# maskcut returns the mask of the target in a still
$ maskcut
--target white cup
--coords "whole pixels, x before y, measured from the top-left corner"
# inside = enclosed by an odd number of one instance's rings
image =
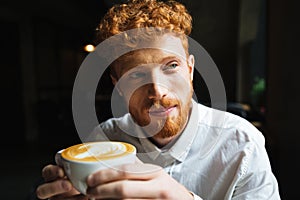
[[[121,142],[106,141],[104,142],[92,142],[80,144],[75,145],[59,151],[56,153],[55,158],[56,163],[63,168],[67,176],[77,190],[83,194],[86,194],[87,185],[86,180],[89,175],[99,170],[109,168],[120,165],[134,163],[136,159],[136,148],[132,145],[127,143]]]

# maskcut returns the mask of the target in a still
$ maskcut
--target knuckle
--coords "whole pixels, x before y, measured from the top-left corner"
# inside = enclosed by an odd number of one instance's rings
[[[54,185],[49,185],[49,187],[47,187],[47,193],[52,194],[56,194],[57,192],[57,187],[53,186]]]
[[[164,189],[161,189],[159,193],[159,198],[164,199],[171,199],[171,194],[169,193],[170,192]]]
[[[101,171],[97,171],[94,175],[93,173],[92,180],[92,186],[95,186],[98,182],[99,184],[99,180],[100,181],[102,176],[102,172]]]
[[[126,191],[124,182],[123,181],[119,183],[117,187],[116,186],[114,193],[115,191],[115,195],[116,193],[118,197],[125,197],[126,195]]]
[[[126,178],[127,177],[130,170],[130,169],[129,165],[123,165],[121,166],[120,167],[120,171],[119,169],[118,174],[122,177]]]
[[[101,170],[97,172],[98,173],[94,175],[96,176],[93,176],[94,181],[94,185],[99,184],[101,184],[107,182],[107,179],[109,179],[110,175],[107,171],[103,171]]]

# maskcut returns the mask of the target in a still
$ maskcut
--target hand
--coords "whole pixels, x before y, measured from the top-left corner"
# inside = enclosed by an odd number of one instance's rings
[[[65,199],[72,200],[83,200],[83,199],[87,200],[87,197],[86,197],[82,195],[74,188],[73,187],[71,183],[68,179],[66,179],[63,169],[61,167],[54,165],[48,165],[44,167],[42,171],[42,175],[45,181],[45,183],[37,187],[36,193],[38,198],[42,199],[46,199],[51,198],[51,200]]]
[[[163,169],[158,166],[149,164],[130,164],[121,166],[117,169],[107,169],[99,171],[89,176],[87,180],[88,187],[87,194],[90,198],[101,199],[157,199],[188,200],[192,200],[193,196],[184,186],[180,184],[166,173],[165,173]]]

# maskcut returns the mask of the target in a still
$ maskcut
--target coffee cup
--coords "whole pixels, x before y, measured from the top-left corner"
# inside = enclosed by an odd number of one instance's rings
[[[136,159],[136,148],[132,145],[128,143],[113,141],[105,141],[103,142],[91,142],[74,145],[62,150],[58,151],[55,156],[55,160],[57,164],[63,168],[68,178],[76,189],[83,194],[86,194],[87,185],[86,180],[89,175],[99,170],[115,167],[119,165],[134,163]]]

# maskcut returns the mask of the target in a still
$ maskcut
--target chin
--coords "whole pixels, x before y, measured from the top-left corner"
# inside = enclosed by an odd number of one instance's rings
[[[170,120],[167,120],[165,124],[164,123],[164,127],[155,135],[155,137],[164,139],[169,138],[176,136],[180,132],[181,128],[181,124],[180,122],[176,123],[174,122],[170,122]],[[180,119],[179,121],[181,121]]]

